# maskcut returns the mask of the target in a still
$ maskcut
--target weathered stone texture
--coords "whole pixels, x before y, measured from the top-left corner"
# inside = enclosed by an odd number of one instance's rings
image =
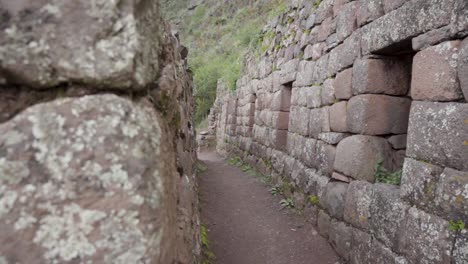
[[[378,18],[384,15],[384,3],[383,5],[384,0],[360,0],[358,1],[357,22],[359,26],[361,26]]]
[[[330,182],[327,186],[324,199],[321,203],[327,210],[332,217],[339,219],[343,219],[343,212],[345,204],[345,201],[348,185],[349,184],[337,182]]]
[[[11,19],[4,20],[0,42],[0,75],[10,83],[25,85],[35,89],[43,89],[65,83],[76,82],[93,85],[97,88],[140,89],[157,79],[159,71],[159,58],[161,51],[160,40],[165,27],[159,14],[159,5],[157,1],[126,2],[122,4],[114,1],[66,1],[53,0],[49,1],[24,1],[18,2],[2,1],[0,9]]]
[[[458,50],[460,45],[460,41],[452,41],[450,42],[446,42],[424,50],[415,55],[413,63],[414,67],[413,67],[411,91],[411,97],[415,100],[446,101],[451,101],[463,98],[463,96],[457,76],[457,72]]]
[[[405,161],[403,168],[400,194],[402,198],[411,204],[423,209],[431,211],[434,210],[437,187],[439,176],[442,172],[442,168],[431,164],[407,158]]]
[[[461,220],[466,223],[468,220],[468,172],[457,171],[446,167],[439,178],[439,184],[437,189],[436,200],[437,207],[439,208],[438,214],[447,219],[454,219]]]
[[[375,95],[367,94],[353,97],[348,103],[347,108],[347,121],[349,132],[371,135],[398,134],[402,134],[407,132],[409,112],[411,104],[411,100],[407,98],[397,97],[382,95]]]
[[[409,1],[393,12],[391,12],[369,24],[363,27],[363,39],[362,46],[364,54],[375,53],[389,53],[397,51],[404,47],[406,41],[411,38],[432,29],[438,28],[449,24],[451,20],[452,11],[457,0],[416,0],[414,1]]]
[[[455,242],[453,254],[453,262],[457,264],[467,263],[468,261],[468,231],[466,230],[462,230],[457,238]]]
[[[460,52],[459,53],[458,72],[458,76],[460,83],[462,92],[463,92],[465,100],[466,102],[468,99],[468,38],[465,38],[465,39],[461,44]]]
[[[438,217],[426,213],[415,208],[409,208],[407,219],[404,226],[402,226],[400,237],[400,250],[406,257],[409,263],[450,263],[451,259],[450,255],[453,245],[453,233],[448,230],[448,222]]]
[[[349,184],[348,193],[347,191],[346,200],[344,208],[344,220],[349,223],[356,227],[366,230],[369,228],[370,211],[370,207],[373,197],[373,193],[372,184],[364,181],[354,181]]]
[[[374,94],[401,95],[406,95],[409,89],[411,80],[411,64],[408,59],[394,58],[388,58],[384,57],[379,59],[364,59],[356,61],[353,67],[353,94],[373,93]]]
[[[402,230],[408,207],[399,197],[399,190],[397,186],[386,184],[377,184],[374,186],[373,199],[370,208],[371,216],[370,225],[369,223],[371,234],[372,234],[387,247],[393,250],[397,250],[398,245],[398,234],[405,231]]]
[[[337,153],[335,160],[334,167],[335,170],[353,178],[359,180],[365,180],[370,182],[374,182],[374,165],[380,160],[384,161],[383,165],[390,170],[394,168],[393,159],[393,152],[390,146],[386,140],[382,138],[369,136],[355,135],[356,136],[347,137],[338,144],[336,153]]]
[[[106,262],[150,261],[169,263],[175,256],[176,211],[174,181],[176,172],[174,151],[171,145],[166,143],[168,138],[164,131],[164,123],[148,102],[134,103],[111,94],[73,99],[64,99],[31,107],[6,124],[0,125],[0,141],[3,148],[0,157],[1,179],[3,196],[1,200],[2,208],[0,219],[2,244],[14,242],[14,246],[1,253],[8,259],[27,263],[28,259],[43,262],[69,262],[77,258],[83,261]],[[191,175],[187,180],[192,181]]]
[[[468,128],[466,124],[466,117],[468,114],[468,105],[463,103],[448,103],[426,102],[413,102],[411,110],[408,132],[408,144],[407,155],[417,160],[423,160],[441,166],[448,166],[455,169],[466,171],[468,170],[468,164],[465,160],[468,155],[468,150],[466,144],[467,140]]]
[[[335,85],[335,95],[337,99],[348,99],[352,97],[353,96],[352,91],[352,76],[353,72],[352,69],[347,69],[337,74],[334,85]]]
[[[350,256],[350,252],[352,239],[352,228],[348,226],[343,222],[332,221],[329,232],[329,240],[332,246],[339,255],[346,261],[348,261]]]
[[[348,132],[347,123],[347,103],[348,102],[344,101],[343,102],[339,102],[332,105],[330,108],[329,112],[330,126],[331,131],[340,132]]]

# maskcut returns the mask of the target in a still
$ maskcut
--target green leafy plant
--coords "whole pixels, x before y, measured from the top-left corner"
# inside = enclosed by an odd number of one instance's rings
[[[308,197],[307,195],[307,201],[313,205],[319,205],[319,200],[317,196],[313,195],[309,195]]]
[[[274,196],[278,195],[283,194],[282,190],[280,186],[275,186],[270,189],[270,193]]]
[[[202,246],[202,264],[211,264],[216,258],[214,254],[210,248],[210,243],[208,239],[208,236],[206,227],[203,225],[201,225],[200,228],[200,238]]]
[[[233,166],[237,166],[237,167],[242,165],[243,163],[240,157],[236,156],[234,157],[233,157],[228,160],[228,164]]]
[[[461,220],[457,221],[449,221],[449,227],[448,227],[450,231],[459,231],[465,229],[465,223]]]
[[[200,161],[199,160],[196,164],[196,173],[199,174],[205,172],[207,170],[207,166],[203,163]]]
[[[400,169],[396,171],[392,172],[388,171],[384,166],[383,168],[383,160],[379,160],[374,166],[374,176],[376,180],[376,182],[396,185],[400,185],[401,182],[402,170]]]
[[[247,164],[243,164],[241,167],[241,170],[244,172],[249,172],[253,171],[252,167],[251,166]]]
[[[287,199],[283,199],[280,201],[280,205],[284,208],[294,208],[294,200],[293,202],[292,198],[285,198]]]

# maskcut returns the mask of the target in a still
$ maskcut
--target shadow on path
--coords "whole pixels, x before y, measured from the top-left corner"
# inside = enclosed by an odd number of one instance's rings
[[[281,198],[272,196],[267,187],[256,178],[248,175],[238,168],[227,164],[222,157],[213,152],[203,152],[199,154],[199,159],[207,165],[207,169],[200,177],[202,220],[207,227],[211,248],[216,256],[216,263],[221,264],[330,264],[339,263],[339,259],[326,240],[319,235],[310,224],[304,225],[304,221],[290,211],[281,209],[279,202]]]

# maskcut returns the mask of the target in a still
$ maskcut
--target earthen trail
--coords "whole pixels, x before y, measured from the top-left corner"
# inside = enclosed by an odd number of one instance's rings
[[[220,264],[317,264],[338,263],[339,259],[325,239],[319,236],[310,224],[305,225],[303,220],[288,210],[281,210],[279,203],[281,197],[273,197],[266,186],[257,179],[244,173],[238,168],[228,165],[218,154],[211,152],[204,152],[199,154],[199,158],[207,165],[207,169],[200,177],[200,185],[202,209],[202,220],[208,231],[208,237],[211,243],[211,247],[217,258],[215,263]]]

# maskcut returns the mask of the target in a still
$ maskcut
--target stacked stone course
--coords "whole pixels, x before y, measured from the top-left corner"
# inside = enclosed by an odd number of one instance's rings
[[[161,17],[158,1],[85,1],[40,0],[36,1],[0,1],[0,263],[198,263],[200,259],[199,215],[195,170],[196,154],[193,121],[192,79],[186,71],[179,41]]]
[[[229,95],[229,99],[217,98],[225,106],[218,116],[218,120],[228,119],[228,126],[218,125],[218,134],[226,143],[225,150],[239,156],[263,172],[273,177],[277,184],[289,181],[297,207],[303,205],[310,221],[317,226],[319,233],[327,238],[344,261],[351,263],[468,263],[468,231],[448,228],[456,221],[468,222],[468,87],[468,2],[461,0],[324,0],[316,7],[312,1],[294,1],[287,11],[265,27],[262,47],[268,47],[257,59],[254,55],[247,57],[243,76],[237,83],[237,92]],[[388,171],[403,170],[400,186],[376,182],[374,169],[379,160]],[[243,108],[247,102],[255,111],[251,136],[245,133],[247,116],[252,120],[252,116]],[[306,202],[308,196],[318,197],[319,205]],[[234,111],[234,101],[241,110]]]

